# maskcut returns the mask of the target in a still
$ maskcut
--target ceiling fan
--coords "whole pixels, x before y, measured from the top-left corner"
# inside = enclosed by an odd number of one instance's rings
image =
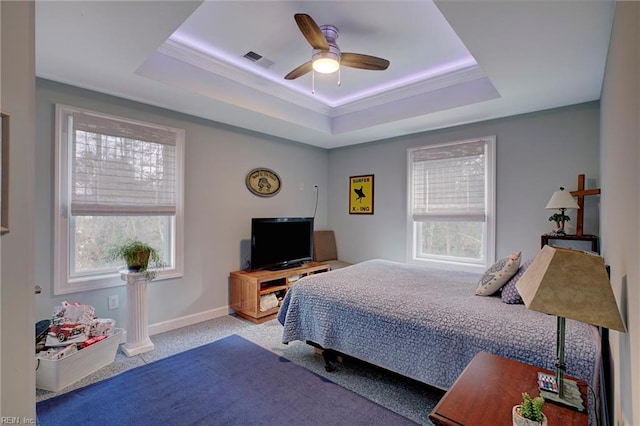
[[[313,70],[319,73],[329,74],[338,71],[341,65],[356,68],[368,70],[386,70],[390,63],[388,60],[368,55],[356,53],[342,53],[336,42],[339,32],[335,26],[329,25],[318,26],[312,18],[306,14],[295,14],[294,18],[301,32],[313,48],[312,55],[312,59],[297,67],[286,75],[284,79],[293,80]]]

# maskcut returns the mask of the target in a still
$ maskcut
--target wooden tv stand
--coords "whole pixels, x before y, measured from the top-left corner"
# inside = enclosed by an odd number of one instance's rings
[[[310,262],[297,267],[274,271],[266,270],[243,270],[230,272],[230,305],[237,315],[254,322],[259,323],[272,319],[277,315],[278,307],[260,311],[260,297],[273,293],[280,297],[284,297],[289,288],[296,283],[298,279],[308,275],[330,271],[330,265],[318,262]]]

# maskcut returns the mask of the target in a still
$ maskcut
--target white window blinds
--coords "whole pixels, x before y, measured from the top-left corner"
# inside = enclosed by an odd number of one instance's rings
[[[486,221],[485,186],[486,162],[486,144],[484,140],[475,141],[415,149],[411,153],[412,179],[412,216],[414,221],[460,221],[471,222]]]
[[[185,136],[183,130],[132,121],[95,113],[72,111],[68,112],[68,135],[71,139],[70,159],[71,173],[71,214],[76,215],[103,216],[108,215],[176,215],[177,172],[176,142]]]

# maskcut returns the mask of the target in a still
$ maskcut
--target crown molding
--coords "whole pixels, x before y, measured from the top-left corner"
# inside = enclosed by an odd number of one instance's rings
[[[362,111],[406,98],[421,95],[444,88],[460,84],[486,76],[477,64],[470,65],[464,64],[450,71],[422,78],[419,76],[408,82],[398,82],[395,87],[383,88],[356,95],[343,103],[335,105],[329,105],[327,101],[320,96],[303,93],[285,86],[279,81],[269,78],[267,74],[236,65],[203,52],[179,41],[169,39],[159,47],[158,52],[177,60],[181,61],[279,99],[304,108],[331,118]]]
[[[331,108],[319,101],[317,97],[312,98],[295,90],[285,87],[260,73],[240,67],[191,47],[181,42],[170,39],[162,44],[157,52],[228,79],[266,94],[311,110],[324,115],[329,115]]]

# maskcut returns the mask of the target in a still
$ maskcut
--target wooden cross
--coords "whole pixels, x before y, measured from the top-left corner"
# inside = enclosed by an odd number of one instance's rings
[[[592,189],[585,189],[585,174],[578,174],[578,189],[570,192],[572,196],[577,197],[577,201],[579,208],[577,212],[576,227],[576,236],[580,237],[583,236],[584,205],[584,197],[590,195],[597,195],[601,193],[600,188]]]

